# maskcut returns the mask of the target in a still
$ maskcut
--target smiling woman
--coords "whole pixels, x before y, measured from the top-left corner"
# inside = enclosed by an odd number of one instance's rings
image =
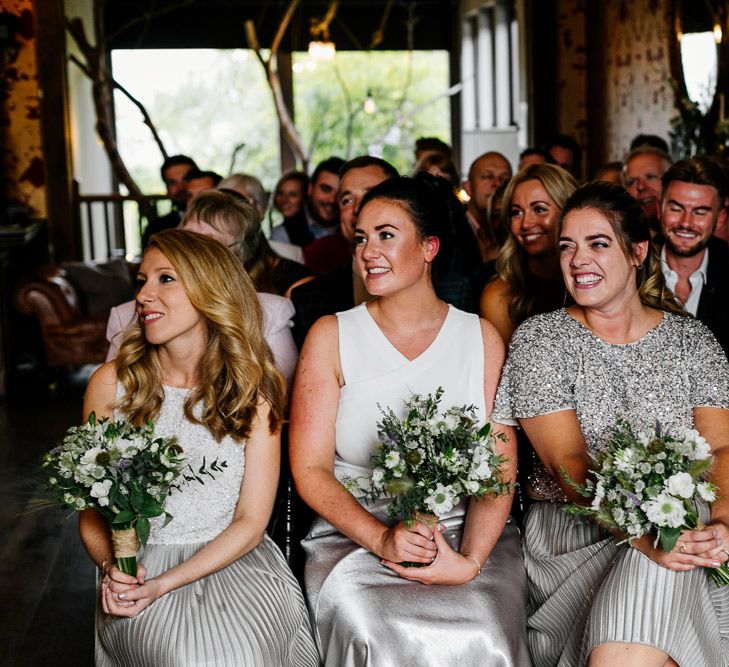
[[[140,267],[137,306],[139,317],[124,338],[117,359],[100,367],[91,378],[84,403],[84,413],[127,420],[137,426],[153,421],[155,437],[175,437],[192,471],[215,459],[225,463],[203,484],[182,484],[165,501],[164,509],[172,521],[153,520],[147,544],[140,549],[137,576],[125,574],[112,564],[109,530],[95,509],[80,514],[80,536],[91,558],[102,570],[97,618],[96,665],[270,664],[309,667],[319,663],[302,594],[283,557],[264,531],[272,510],[279,472],[280,426],[283,418],[285,385],[262,335],[262,311],[252,284],[236,257],[219,242],[207,236],[176,229],[153,235]]]
[[[667,552],[656,546],[652,534],[631,540],[628,545],[602,527],[563,512],[564,502],[586,503],[567,480],[583,485],[593,459],[610,442],[617,420],[624,420],[637,432],[660,426],[662,432],[671,433],[694,427],[709,441],[716,459],[711,480],[724,489],[729,488],[729,367],[721,348],[705,326],[684,314],[664,284],[660,260],[650,244],[650,230],[640,205],[622,187],[596,181],[577,190],[565,203],[559,232],[561,269],[574,306],[527,319],[515,332],[496,401],[495,416],[511,415],[518,419],[540,459],[529,477],[528,493],[533,500],[524,520],[524,553],[529,582],[529,643],[534,664],[589,664],[595,667],[661,665],[729,665],[729,655],[722,639],[729,631],[725,610],[729,604],[729,588],[718,589],[700,568],[716,568],[729,557],[723,547],[729,539],[729,510],[726,500],[699,509],[707,529],[683,531],[675,548]]]
[[[353,309],[320,319],[310,331],[301,352],[292,404],[290,442],[292,471],[301,497],[320,515],[303,544],[307,553],[306,588],[322,655],[327,666],[358,667],[385,665],[528,665],[525,641],[525,585],[517,531],[509,518],[511,496],[489,497],[452,507],[436,529],[421,522],[395,522],[388,516],[386,500],[367,505],[364,497],[351,495],[339,480],[368,476],[378,438],[379,405],[391,408],[398,419],[405,416],[405,402],[414,393],[428,395],[443,387],[442,408],[473,404],[477,410],[479,427],[488,419],[505,351],[496,329],[476,316],[455,309],[436,297],[432,280],[433,267],[446,253],[451,221],[461,206],[447,181],[423,173],[416,178],[393,177],[374,187],[363,199],[355,229],[357,265],[369,292],[377,297]],[[514,479],[515,453],[509,419],[494,427],[505,435],[496,448],[508,457],[504,477]],[[423,567],[404,567],[405,560]]]
[[[555,234],[557,222],[562,206],[578,185],[571,175],[561,168],[550,164],[527,165],[507,185],[502,202],[502,227],[509,230],[509,235],[500,252],[496,264],[497,276],[483,290],[480,302],[480,314],[495,325],[504,340],[508,344],[515,328],[529,316],[555,309],[564,302],[564,287],[557,260]]]

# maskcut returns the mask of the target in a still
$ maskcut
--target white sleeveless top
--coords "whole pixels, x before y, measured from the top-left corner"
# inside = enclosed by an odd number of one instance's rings
[[[208,468],[214,460],[227,466],[213,473],[214,479],[202,474],[203,484],[193,481],[187,483],[180,477],[178,489],[172,490],[164,505],[173,518],[168,524],[164,526],[164,515],[150,520],[151,530],[148,542],[152,544],[187,544],[211,541],[231,524],[239,498],[245,465],[245,443],[239,443],[227,435],[218,444],[206,427],[189,421],[184,414],[184,405],[190,390],[163,385],[165,398],[155,422],[154,437],[176,437],[183,450],[186,461],[196,472],[204,462]],[[125,419],[124,413],[118,409],[115,413],[115,419]],[[123,388],[120,382],[117,391],[117,398],[121,397]],[[196,415],[200,414],[201,407],[199,403],[193,410]]]
[[[384,417],[378,405],[391,408],[400,418],[405,416],[404,403],[414,392],[423,395],[435,392],[439,386],[444,389],[439,412],[454,406],[476,405],[480,423],[485,423],[483,339],[478,315],[462,312],[451,305],[440,330],[431,345],[415,359],[409,360],[390,343],[366,308],[365,303],[348,311],[338,313],[339,355],[344,384],[341,389],[336,424],[335,476],[341,480],[343,476],[359,477],[368,474],[371,469],[370,459],[378,442],[377,423]]]

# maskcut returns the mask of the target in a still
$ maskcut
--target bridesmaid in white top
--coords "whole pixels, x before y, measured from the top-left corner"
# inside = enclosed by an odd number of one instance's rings
[[[300,495],[319,515],[303,545],[307,551],[306,588],[320,651],[326,665],[529,665],[525,639],[526,583],[516,528],[509,521],[511,497],[489,498],[455,508],[433,533],[423,523],[395,523],[387,517],[386,502],[366,506],[342,487],[341,476],[367,475],[377,439],[378,403],[403,414],[403,402],[413,393],[432,393],[441,385],[445,390],[441,406],[476,404],[483,422],[490,414],[505,355],[504,345],[492,324],[451,307],[436,297],[433,287],[434,269],[447,258],[451,212],[460,204],[445,180],[422,174],[415,178],[395,178],[378,185],[364,198],[355,229],[356,260],[368,290],[376,299],[349,311],[320,319],[312,328],[303,347],[297,371],[291,414],[291,465]],[[513,430],[508,424],[496,426],[507,438],[497,446],[509,459],[505,477],[514,479],[516,457]],[[418,568],[401,566],[403,560],[424,564]]]

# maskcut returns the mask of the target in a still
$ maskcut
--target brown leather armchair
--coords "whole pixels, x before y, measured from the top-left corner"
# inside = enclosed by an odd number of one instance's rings
[[[65,367],[104,362],[108,346],[105,335],[107,317],[85,317],[82,313],[79,295],[76,289],[67,278],[65,270],[58,266],[47,266],[35,271],[15,289],[14,300],[16,307],[23,313],[36,316],[39,322],[49,367]]]

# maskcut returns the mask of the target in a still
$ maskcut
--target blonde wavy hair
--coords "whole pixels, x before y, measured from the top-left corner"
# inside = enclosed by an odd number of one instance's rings
[[[552,164],[543,163],[529,165],[517,173],[509,182],[504,193],[501,208],[501,225],[503,230],[508,230],[508,235],[500,251],[496,261],[496,274],[507,285],[509,298],[509,315],[515,327],[528,318],[551,305],[538,303],[538,282],[528,268],[528,255],[511,231],[511,205],[515,189],[520,184],[534,180],[539,181],[556,206],[561,210],[569,197],[577,188],[577,183],[572,175],[560,167]]]
[[[639,203],[621,186],[603,181],[593,181],[582,186],[568,199],[563,208],[558,225],[558,235],[560,234],[564,219],[569,212],[578,210],[595,209],[608,220],[628,261],[637,260],[636,247],[639,243],[648,242],[648,251],[646,257],[636,268],[636,284],[641,302],[646,306],[683,316],[689,315],[677,301],[665,282],[658,249],[652,241],[649,224]]]
[[[285,381],[275,366],[272,353],[263,336],[263,314],[254,286],[238,260],[223,244],[207,236],[179,229],[170,229],[151,237],[147,250],[156,249],[164,255],[174,269],[191,303],[203,317],[207,326],[207,342],[199,366],[199,384],[189,394],[183,409],[188,420],[205,426],[218,442],[227,434],[240,442],[247,437],[258,406],[263,400],[270,405],[269,429],[272,434],[281,427],[285,405]],[[114,407],[120,407],[132,423],[138,426],[156,418],[164,399],[161,370],[157,346],[147,341],[141,324],[138,320],[122,342],[116,362],[118,378],[125,391]],[[199,403],[201,407],[198,418],[192,409]]]

